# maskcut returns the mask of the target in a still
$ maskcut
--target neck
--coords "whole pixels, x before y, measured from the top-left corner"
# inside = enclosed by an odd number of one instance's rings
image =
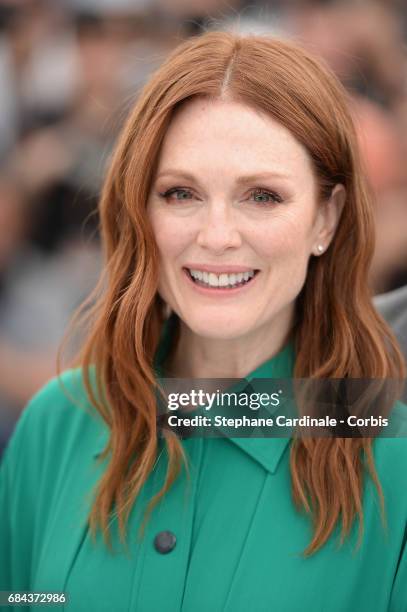
[[[167,373],[177,378],[243,378],[277,354],[287,343],[292,326],[293,312],[287,313],[272,322],[253,331],[249,335],[231,339],[208,338],[196,334],[180,319],[179,339],[174,349],[168,356],[166,363]]]

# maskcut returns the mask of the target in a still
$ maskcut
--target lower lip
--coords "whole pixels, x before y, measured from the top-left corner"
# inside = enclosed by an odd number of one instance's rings
[[[255,273],[251,280],[242,285],[235,288],[215,287],[204,287],[194,282],[188,271],[183,267],[183,272],[187,279],[190,285],[199,293],[203,295],[212,296],[233,296],[239,293],[242,293],[246,291],[255,284],[256,280],[259,275],[259,271]]]

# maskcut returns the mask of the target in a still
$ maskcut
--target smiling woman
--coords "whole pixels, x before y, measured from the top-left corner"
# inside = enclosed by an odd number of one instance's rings
[[[355,133],[342,86],[324,65],[294,44],[268,38],[213,32],[182,43],[147,83],[125,126],[109,168],[99,206],[106,265],[96,292],[81,308],[91,328],[75,365],[43,388],[27,406],[5,455],[0,472],[0,590],[67,591],[66,608],[75,611],[217,611],[238,612],[275,610],[397,612],[407,610],[407,534],[406,438],[198,437],[183,439],[160,425],[157,397],[161,378],[246,378],[250,385],[263,378],[402,378],[406,367],[392,333],[372,305],[367,279],[374,243],[372,208],[360,163]],[[390,397],[382,412],[392,408],[396,397]]]
[[[345,200],[345,188],[339,184],[334,186],[329,197],[319,207],[317,183],[309,153],[286,128],[264,112],[252,109],[242,102],[234,102],[231,92],[216,100],[196,97],[178,107],[164,138],[158,162],[157,176],[148,200],[147,209],[161,257],[158,291],[163,299],[187,326],[189,338],[182,334],[173,357],[179,376],[242,377],[281,349],[294,322],[295,299],[304,285],[310,256],[318,253],[318,244],[327,249],[333,236]],[[191,332],[199,340],[198,344],[190,341]]]

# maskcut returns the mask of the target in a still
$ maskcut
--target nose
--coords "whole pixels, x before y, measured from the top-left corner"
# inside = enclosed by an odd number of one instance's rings
[[[241,235],[235,217],[234,212],[226,202],[216,200],[204,207],[201,224],[197,237],[197,244],[202,247],[217,253],[220,253],[229,248],[236,248],[240,246],[242,242]]]

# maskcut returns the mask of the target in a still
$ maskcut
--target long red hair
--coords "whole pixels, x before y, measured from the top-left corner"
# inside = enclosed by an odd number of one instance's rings
[[[322,202],[338,182],[346,187],[346,201],[334,239],[324,256],[311,258],[305,285],[297,301],[297,320],[293,331],[296,353],[294,377],[327,377],[402,378],[405,374],[403,357],[389,328],[373,307],[367,279],[374,246],[372,206],[357,148],[357,141],[343,87],[327,67],[296,45],[271,38],[212,32],[182,42],[152,77],[142,91],[122,131],[108,171],[100,201],[101,236],[106,264],[97,289],[81,309],[89,324],[89,334],[74,364],[82,366],[83,379],[90,401],[100,413],[110,430],[110,439],[101,459],[110,458],[99,484],[89,519],[93,535],[100,527],[109,544],[109,522],[113,512],[117,515],[121,534],[124,540],[129,512],[142,487],[154,467],[157,455],[156,403],[153,361],[164,319],[163,303],[157,292],[159,260],[154,237],[146,215],[146,204],[161,144],[175,108],[194,96],[234,99],[267,113],[286,127],[307,150],[312,160]],[[315,531],[305,554],[312,554],[324,544],[340,520],[342,537],[347,535],[357,515],[362,526],[363,458],[383,500],[381,488],[375,472],[371,439],[341,438],[298,439],[292,440],[290,460],[294,503],[311,515]],[[167,431],[165,441],[168,458],[167,479],[161,491],[150,502],[147,513],[174,482],[186,460],[182,445],[175,435]],[[90,366],[96,366],[97,393],[91,383]]]

